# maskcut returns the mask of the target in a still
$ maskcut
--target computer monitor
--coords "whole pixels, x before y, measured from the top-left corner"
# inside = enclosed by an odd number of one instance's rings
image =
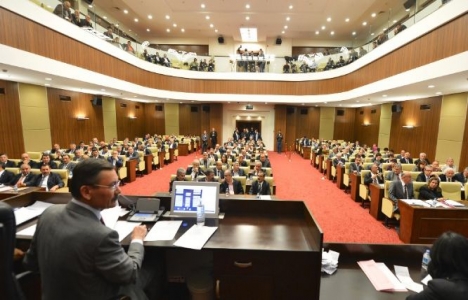
[[[205,214],[205,218],[218,218],[219,210],[219,183],[215,182],[205,182],[183,181],[174,181],[173,184],[171,199],[171,206],[170,217],[196,217],[197,207],[200,201],[204,204]]]

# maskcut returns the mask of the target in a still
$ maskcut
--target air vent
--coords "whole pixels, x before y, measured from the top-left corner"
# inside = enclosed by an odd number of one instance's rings
[[[198,107],[196,106],[191,106],[191,112],[194,113],[198,113]]]
[[[361,115],[365,114],[363,113],[365,112],[361,110],[359,113]]]
[[[140,109],[140,106],[139,105],[135,105],[135,109]]]
[[[307,115],[308,113],[308,109],[306,108],[302,108],[304,109],[300,109],[300,114],[303,115]]]
[[[246,108],[245,106],[246,110],[253,110],[253,105],[249,104],[250,105],[246,105]]]
[[[431,105],[429,104],[422,104],[424,105],[420,105],[420,110],[429,110],[431,109]]]
[[[4,95],[5,93],[5,88],[0,88],[0,94]]]
[[[343,110],[337,110],[336,113],[337,116],[344,116],[345,111]]]
[[[372,109],[374,110],[371,110],[371,114],[375,114],[376,113],[376,109]]]
[[[203,112],[210,112],[210,106],[204,105],[202,108]]]
[[[120,103],[120,107],[122,108],[126,108],[127,106],[128,105],[124,103]]]
[[[287,114],[294,114],[295,110],[295,108],[293,107],[288,106],[287,109]]]
[[[161,105],[155,105],[155,111],[163,111],[163,106]]]
[[[61,101],[71,101],[71,97],[69,96],[63,95],[59,95],[60,102]]]

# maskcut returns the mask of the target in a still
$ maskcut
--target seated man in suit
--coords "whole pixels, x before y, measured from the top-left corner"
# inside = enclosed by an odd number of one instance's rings
[[[222,169],[222,165],[223,166],[221,161],[217,161],[214,169],[215,176],[217,176],[221,179],[224,179],[224,170]]]
[[[371,167],[371,172],[365,175],[364,178],[364,184],[368,186],[371,184],[383,184],[384,182],[382,174],[379,172],[379,168],[377,164],[373,164]]]
[[[204,182],[218,182],[214,177],[214,173],[213,169],[209,168],[203,173],[205,174],[205,178],[203,178],[199,181]]]
[[[386,174],[385,179],[387,181],[399,181],[401,178],[402,172],[402,168],[400,164],[395,164],[392,171],[391,171]]]
[[[169,194],[170,192],[171,194],[174,181],[186,181],[185,176],[186,174],[186,170],[184,168],[181,168],[177,169],[176,177],[172,180],[170,181],[169,186]]]
[[[92,159],[105,159],[105,157],[101,155],[100,155],[99,151],[97,147],[93,147],[91,150],[91,154],[89,158]]]
[[[28,164],[23,164],[20,168],[21,172],[13,177],[11,181],[7,184],[12,186],[15,185],[18,187],[23,187],[27,186],[27,182],[34,181],[36,176],[34,174],[30,173],[31,169],[30,165]]]
[[[412,159],[410,154],[409,152],[405,152],[404,155],[405,156],[401,158],[400,161],[401,164],[411,164],[413,163],[413,159]]]
[[[428,182],[430,178],[432,175],[433,169],[431,165],[426,165],[424,168],[423,172],[419,173],[416,179],[417,182]]]
[[[456,177],[454,177],[455,173],[454,169],[450,168],[446,168],[443,175],[442,173],[439,177],[439,178],[441,182],[457,182]]]
[[[262,153],[259,158],[260,158],[260,163],[261,161],[262,168],[271,168],[271,164],[269,160],[267,159],[265,154],[263,153]]]
[[[77,149],[75,152],[75,156],[73,157],[73,161],[75,162],[79,162],[84,160],[83,151],[82,149]]]
[[[132,147],[128,147],[127,153],[124,155],[126,155],[128,160],[138,160],[140,159],[139,156],[138,152],[134,151],[134,148]]]
[[[107,161],[111,163],[116,170],[122,167],[123,166],[123,162],[122,158],[120,158],[117,150],[113,150],[112,153],[112,155],[107,158]]]
[[[62,154],[62,162],[59,166],[59,169],[67,169],[69,172],[69,174],[72,174],[73,172],[74,167],[75,169],[76,164],[71,162],[70,156],[68,154],[64,154],[63,156]]]
[[[41,187],[46,189],[46,191],[54,192],[59,188],[65,187],[64,186],[64,184],[62,180],[58,174],[53,173],[52,174],[50,170],[51,170],[50,166],[46,165],[42,165],[40,171],[41,169],[41,175],[36,176],[35,180],[26,183],[27,186],[34,186]]]
[[[234,179],[230,170],[226,170],[224,173],[224,181],[221,183],[220,188],[220,192],[221,194],[225,194],[225,193],[230,195],[239,194],[244,194],[244,191],[242,185],[240,181]]]
[[[53,205],[43,213],[38,222],[37,228],[24,261],[26,268],[40,273],[42,285],[42,298],[50,299],[117,299],[117,295],[124,293],[132,299],[148,299],[142,289],[147,286],[147,282],[143,282],[143,278],[154,279],[141,273],[146,270],[143,261],[145,250],[142,244],[148,230],[144,225],[136,226],[133,230],[127,254],[120,244],[117,232],[103,225],[101,215],[103,209],[114,207],[120,193],[117,176],[113,170],[113,166],[104,160],[87,160],[77,165],[75,169],[75,177],[70,187],[72,196],[71,201],[64,205]]]
[[[207,152],[203,152],[203,157],[199,160],[199,164],[205,167],[205,169],[209,169],[207,168],[215,161],[213,161],[208,158],[208,154]]]
[[[336,169],[339,166],[344,166],[345,162],[346,162],[345,159],[342,158],[342,153],[337,153],[333,159],[332,162],[333,165]]]
[[[351,173],[360,174],[363,168],[362,159],[360,155],[356,155],[355,158],[354,162],[352,162],[349,166],[349,172]]]
[[[0,163],[4,165],[2,166],[5,168],[12,168],[16,167],[16,165],[13,161],[9,161],[6,153],[4,153],[0,155]]]
[[[411,173],[407,171],[402,173],[401,181],[391,181],[388,193],[389,197],[394,203],[394,211],[398,211],[398,199],[414,199],[414,192]]]
[[[237,161],[238,162],[240,166],[247,167],[248,165],[247,161],[244,159],[244,155],[242,154],[240,154]]]
[[[36,162],[32,161],[30,158],[28,153],[23,153],[21,156],[21,160],[18,164],[18,165],[16,166],[20,168],[23,164],[27,164],[31,167],[29,168],[35,168],[36,166]]]
[[[56,169],[58,168],[56,162],[52,161],[51,158],[50,154],[46,153],[44,153],[41,158],[41,162],[35,166],[37,167],[35,168],[41,168],[41,167],[46,165],[50,167],[50,169]]]
[[[75,143],[70,143],[70,145],[69,150],[68,148],[65,152],[69,154],[75,154],[76,150],[77,150],[76,145]]]
[[[268,182],[266,181],[265,180],[265,173],[263,172],[259,172],[257,180],[253,182],[249,192],[250,195],[271,195],[270,187]]]
[[[466,184],[468,181],[468,167],[467,167],[462,171],[464,172],[460,172],[454,175],[455,180],[464,184]]]
[[[192,162],[192,166],[187,168],[186,173],[186,175],[191,175],[192,179],[192,181],[196,181],[198,176],[203,176],[204,174],[200,167],[200,163],[198,159],[196,159]]]
[[[13,179],[14,175],[12,172],[5,170],[5,168],[3,164],[0,164],[0,184],[4,184],[6,185]]]
[[[258,176],[259,172],[266,173],[265,169],[262,168],[262,165],[260,161],[257,161],[255,164],[254,168],[249,174],[249,176]]]
[[[233,165],[232,169],[232,173],[233,177],[246,176],[246,175],[243,169],[240,168],[239,162],[234,162]]]
[[[423,152],[422,152],[419,154],[419,158],[416,160],[414,162],[415,165],[420,165],[418,164],[423,161],[427,164],[425,165],[429,165],[432,163],[427,158],[427,154]]]

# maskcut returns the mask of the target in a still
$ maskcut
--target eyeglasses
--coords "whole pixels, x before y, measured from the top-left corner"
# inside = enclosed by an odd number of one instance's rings
[[[114,191],[120,186],[120,180],[116,182],[108,186],[109,185],[103,185],[95,184],[92,186],[97,187],[108,188]]]

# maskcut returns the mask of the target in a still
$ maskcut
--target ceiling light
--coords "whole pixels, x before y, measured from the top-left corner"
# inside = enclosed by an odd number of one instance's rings
[[[49,81],[53,80],[50,78],[45,78],[45,80]]]
[[[116,27],[119,27],[119,24],[115,24]]]
[[[288,29],[288,26],[286,25],[285,24],[284,29]]]
[[[241,38],[242,42],[257,42],[257,28],[252,28],[242,27],[244,28],[240,28],[240,30]]]
[[[282,34],[285,34],[285,31],[283,29]]]
[[[205,4],[202,3],[201,6],[201,8],[205,8]]]
[[[407,12],[411,10],[409,9],[404,10]]]
[[[51,85],[47,83],[43,84],[46,86],[50,86]]]
[[[288,17],[287,16],[286,21],[290,21],[290,17]]]
[[[210,28],[213,28],[215,26],[212,24],[210,24]]]
[[[168,29],[165,30],[169,33],[170,31],[169,27]]]
[[[397,23],[397,20],[393,20],[393,23]]]
[[[105,89],[101,89],[101,91],[105,92],[106,90]]]
[[[129,33],[130,32],[133,30],[129,29]]]
[[[327,28],[324,26],[322,26],[321,29],[324,30]]]
[[[150,32],[150,29],[147,29],[147,32]]]
[[[107,19],[107,16],[103,16],[103,19]]]
[[[332,30],[330,34],[333,35],[334,35],[335,32],[333,31]]]
[[[177,24],[175,23],[174,22],[173,27],[177,27]]]
[[[290,4],[289,9],[293,9],[293,5],[291,5]]]
[[[370,16],[375,17],[376,15],[376,13],[372,13],[372,15]]]
[[[248,9],[250,9],[250,5],[248,4],[246,4],[245,8]]]
[[[123,12],[126,14],[128,14],[128,10],[125,9]]]
[[[329,102],[324,102],[324,104],[327,104]]]
[[[210,19],[210,16],[206,15],[208,16],[205,16],[205,19],[208,20]]]
[[[442,95],[442,92],[436,92],[436,95]]]
[[[216,34],[218,31],[218,29],[215,29]]]
[[[363,22],[362,25],[365,26],[367,25],[367,22]]]
[[[315,34],[318,35],[319,33],[319,31],[316,31]]]
[[[183,28],[181,28],[181,32],[185,32],[185,29]]]
[[[170,16],[168,15],[165,16],[166,19],[170,19]]]
[[[331,22],[331,18],[329,16],[327,19],[327,22]]]
[[[135,18],[134,21],[137,22],[139,21],[138,18]]]
[[[436,86],[432,85],[429,85],[428,88],[434,88]]]
[[[357,100],[355,101],[358,103],[361,101]]]
[[[373,34],[375,33],[371,33],[371,36],[375,35]]]
[[[345,22],[349,22],[350,20],[351,19],[347,18],[346,17]]]
[[[88,5],[89,8],[93,8],[93,6],[92,5]]]
[[[250,20],[250,17],[248,16],[245,17],[246,20]]]
[[[153,18],[152,15],[148,15],[148,19],[152,19]]]
[[[355,30],[353,33],[352,31],[352,35],[356,35],[356,34]]]
[[[385,94],[381,96],[384,97],[384,98],[388,96]]]

